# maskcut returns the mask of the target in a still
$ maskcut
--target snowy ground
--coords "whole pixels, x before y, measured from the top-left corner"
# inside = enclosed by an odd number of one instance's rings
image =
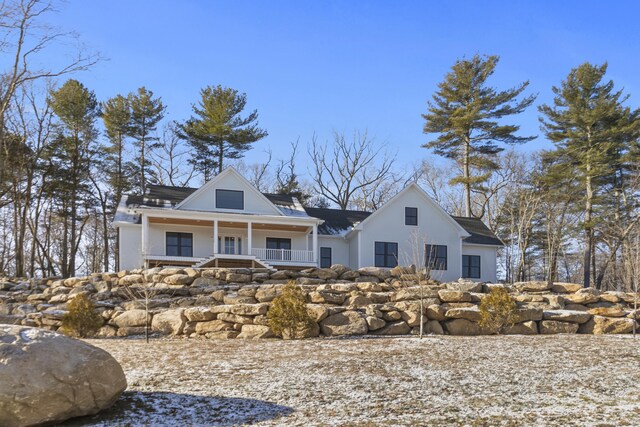
[[[229,340],[157,339],[148,344],[138,339],[93,340],[89,342],[110,352],[123,365],[130,387],[114,407],[97,416],[80,419],[71,425],[150,425],[175,426],[292,425],[296,426],[460,425],[480,426],[499,425],[578,425],[607,426],[640,425],[640,340],[617,336],[561,335],[557,336],[459,337],[332,339],[320,339],[299,341],[261,340],[257,341]]]

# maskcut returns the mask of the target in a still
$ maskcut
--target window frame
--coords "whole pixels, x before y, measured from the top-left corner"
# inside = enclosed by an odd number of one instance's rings
[[[388,242],[374,241],[374,267],[391,268],[398,266],[398,242]],[[383,261],[379,263],[379,257],[383,257]],[[395,252],[390,248],[395,247]],[[379,248],[382,248],[382,251],[379,251]]]
[[[428,261],[431,261],[430,270],[444,271],[448,270],[448,249],[447,245],[429,244],[425,244],[425,267]],[[435,248],[436,256],[432,259],[431,254]],[[439,252],[444,248],[444,256]]]
[[[405,207],[405,225],[410,226],[418,226],[418,208],[416,207]],[[409,212],[415,213],[413,214],[409,214]]]
[[[186,257],[193,257],[193,233],[183,232],[171,232],[167,231],[165,234],[165,256]],[[169,244],[169,238],[175,237],[177,244]],[[176,254],[170,254],[170,248],[176,248]],[[188,245],[182,243],[183,240],[190,240],[190,244]],[[188,252],[185,255],[185,249]]]
[[[320,268],[327,268],[331,267],[332,263],[332,248],[330,247],[320,247]],[[325,252],[328,251],[328,256],[323,253],[324,252]],[[328,263],[323,262],[328,258]]]
[[[217,209],[227,209],[240,210],[244,210],[244,191],[240,190],[216,189],[215,198],[216,198],[215,203]],[[221,196],[224,194],[231,194],[240,194],[240,207],[221,206]]]
[[[466,255],[462,254],[462,278],[468,278],[477,279],[481,278],[481,255]],[[472,275],[472,269],[474,269],[477,268],[477,276]],[[472,265],[471,260],[477,260],[477,266]]]

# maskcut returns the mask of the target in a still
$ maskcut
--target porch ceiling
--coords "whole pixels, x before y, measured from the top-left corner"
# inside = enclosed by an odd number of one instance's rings
[[[149,223],[156,224],[188,225],[195,226],[199,226],[214,227],[214,221],[175,218],[149,217]],[[278,224],[268,224],[256,222],[252,222],[252,228],[255,230],[274,230],[281,231],[304,232],[308,230],[309,226]],[[249,225],[245,222],[218,221],[218,228],[224,228],[247,229]]]

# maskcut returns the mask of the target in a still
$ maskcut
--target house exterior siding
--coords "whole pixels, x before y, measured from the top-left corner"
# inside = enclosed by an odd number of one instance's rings
[[[151,186],[144,196],[127,196],[119,206],[114,223],[119,227],[120,265],[123,269],[139,268],[145,265],[171,264],[203,266],[219,265],[217,261],[261,263],[278,268],[307,268],[320,265],[320,248],[331,248],[331,264],[342,264],[354,269],[375,265],[375,242],[397,243],[397,262],[401,265],[425,265],[425,244],[446,246],[446,269],[431,271],[432,278],[443,281],[458,280],[462,275],[462,255],[476,255],[481,257],[481,280],[493,282],[497,279],[496,251],[501,242],[479,219],[452,217],[444,211],[415,183],[409,185],[375,212],[312,208],[305,209],[292,195],[261,193],[234,169],[228,168],[199,189],[178,187]],[[192,252],[190,257],[183,252],[166,253],[167,232],[192,233]],[[236,193],[225,193],[227,205],[233,204],[244,209],[222,209],[216,205],[216,190],[243,191],[243,198],[240,204]],[[222,243],[227,236],[241,239],[241,252],[236,241],[233,251],[225,251],[224,243],[219,249],[216,236]],[[291,247],[266,248],[269,237],[291,240]],[[386,254],[384,265],[394,264],[394,257]],[[387,252],[396,245],[377,245]]]
[[[477,255],[481,257],[481,277],[475,280],[486,282],[497,282],[497,248],[492,246],[488,246],[468,244],[462,244],[462,255]]]

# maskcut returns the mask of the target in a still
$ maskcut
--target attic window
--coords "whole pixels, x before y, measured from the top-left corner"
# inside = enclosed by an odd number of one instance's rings
[[[416,226],[418,225],[418,209],[415,207],[405,207],[405,225],[409,225]]]
[[[229,209],[244,210],[244,192],[235,190],[216,189],[216,208]]]

